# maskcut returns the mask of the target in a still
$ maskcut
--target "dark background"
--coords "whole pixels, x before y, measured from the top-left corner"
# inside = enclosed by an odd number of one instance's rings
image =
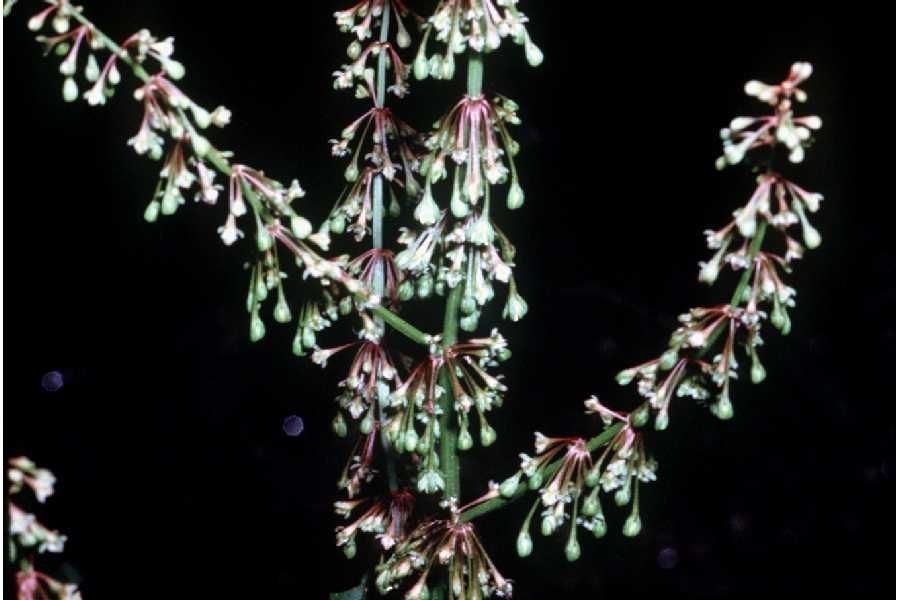
[[[726,299],[729,283],[709,290],[695,283],[697,261],[706,258],[702,229],[723,224],[752,190],[752,178],[740,168],[717,174],[718,130],[734,115],[765,109],[741,94],[746,79],[779,82],[795,59],[814,63],[809,106],[826,124],[803,166],[790,171],[799,183],[827,198],[815,220],[825,244],[807,256],[791,280],[799,295],[789,338],[769,332],[763,356],[770,377],[756,388],[743,380],[734,389],[736,419],[723,424],[689,403],[678,403],[668,433],[651,436],[661,479],[642,493],[644,532],[634,541],[618,535],[624,513],[610,507],[611,533],[596,544],[583,535],[581,561],[571,566],[563,557],[564,536],[537,540],[534,556],[522,562],[514,556],[515,533],[527,508],[525,503],[482,520],[482,537],[503,573],[516,580],[518,598],[665,594],[668,598],[733,598],[773,592],[888,597],[894,578],[894,78],[892,13],[779,4],[660,8],[642,3],[602,13],[599,4],[522,1],[547,60],[539,69],[527,68],[520,48],[507,45],[486,60],[486,87],[520,101],[524,210],[499,217],[519,245],[518,281],[532,309],[524,323],[502,325],[515,353],[505,369],[512,392],[498,419],[499,443],[464,458],[468,497],[483,489],[477,479],[502,478],[531,443],[532,432],[592,434],[580,402],[592,393],[621,408],[632,404],[634,393],[614,386],[613,373],[660,351],[681,310]],[[249,344],[244,304],[246,247],[225,249],[215,234],[225,209],[189,205],[152,227],[141,219],[159,168],[125,146],[141,116],[125,85],[105,110],[62,103],[55,59],[43,59],[24,24],[36,2],[22,1],[4,24],[6,453],[28,455],[59,476],[58,493],[38,515],[70,536],[63,564],[49,560],[51,572],[82,577],[85,598],[315,598],[357,582],[366,557],[348,563],[333,546],[333,485],[348,448],[329,432],[338,364],[324,372],[289,352],[292,328],[273,325],[263,343]],[[324,216],[341,184],[342,165],[331,160],[327,145],[364,105],[332,90],[330,72],[343,61],[346,40],[332,24],[337,3],[85,2],[87,15],[118,40],[141,27],[177,38],[177,55],[189,69],[183,88],[203,105],[225,104],[235,112],[232,126],[214,134],[214,142],[284,181],[296,176],[309,191],[304,205],[312,216]],[[422,130],[465,88],[460,67],[456,81],[416,85],[410,101],[392,105]],[[280,424],[289,413],[302,416],[307,428],[299,438],[286,438]],[[64,374],[65,386],[53,394],[41,389],[41,376],[53,369]],[[341,341],[337,329],[324,342]]]

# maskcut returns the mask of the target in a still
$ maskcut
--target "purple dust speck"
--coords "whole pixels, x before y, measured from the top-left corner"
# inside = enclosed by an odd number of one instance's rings
[[[294,415],[290,415],[283,420],[283,430],[286,435],[293,437],[299,436],[304,431],[304,423],[301,417]]]
[[[41,385],[44,390],[48,392],[55,392],[62,388],[64,384],[64,379],[62,374],[58,371],[51,371],[44,374],[41,380]]]
[[[676,549],[669,547],[665,547],[659,553],[657,559],[658,566],[663,569],[671,569],[678,565],[679,557]]]

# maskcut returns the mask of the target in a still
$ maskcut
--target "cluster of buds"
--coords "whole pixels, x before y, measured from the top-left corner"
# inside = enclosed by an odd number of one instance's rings
[[[531,39],[525,26],[529,19],[517,7],[518,0],[441,0],[432,16],[428,19],[414,64],[414,73],[417,79],[424,79],[430,76],[436,79],[452,79],[455,72],[455,56],[469,49],[479,53],[490,52],[499,48],[503,39],[509,37],[518,45],[524,45],[528,63],[532,66],[539,66],[543,61],[543,53]],[[429,55],[427,48],[429,39],[433,36],[436,41],[447,45],[443,51]]]
[[[67,537],[41,524],[33,514],[29,513],[14,502],[9,501],[9,558],[11,562],[18,562],[15,580],[18,600],[80,600],[81,596],[76,585],[62,583],[36,569],[32,558],[20,556],[26,551],[32,552],[36,549],[37,553],[62,553]],[[27,457],[13,457],[8,463],[7,476],[10,496],[19,494],[26,488],[31,490],[38,502],[43,503],[54,493],[55,478],[50,471],[38,467]]]
[[[452,214],[460,219],[469,215],[489,190],[488,185],[504,184],[511,179],[506,202],[511,210],[522,206],[524,198],[513,159],[519,153],[519,145],[509,133],[508,125],[517,125],[521,122],[517,114],[518,106],[512,99],[497,95],[491,103],[482,95],[473,97],[466,95],[448,113],[437,122],[436,127],[425,142],[430,152],[422,162],[420,172],[426,179],[425,193],[416,210],[416,219],[423,225],[432,225],[438,220],[439,212],[431,193],[431,185],[447,177],[447,158],[454,162],[453,185],[450,206]]]
[[[448,598],[455,600],[480,600],[493,597],[508,598],[512,596],[512,581],[501,575],[483,547],[473,524],[459,521],[459,512],[452,501],[441,503],[450,508],[451,514],[448,519],[434,519],[423,522],[411,532],[406,540],[398,544],[393,553],[376,567],[376,587],[380,593],[385,594],[400,587],[406,580],[415,577],[414,582],[405,592],[405,600],[428,600],[431,596],[428,581],[433,569],[437,566],[445,567],[447,571],[446,578],[449,582]]]
[[[491,446],[498,435],[487,419],[487,413],[495,407],[503,406],[503,394],[507,389],[500,376],[491,375],[488,371],[510,356],[505,339],[495,330],[490,337],[467,340],[444,348],[435,347],[432,354],[413,368],[408,376],[390,396],[389,409],[390,417],[386,427],[387,436],[399,453],[415,453],[421,458],[418,488],[420,492],[433,493],[443,489],[445,482],[439,468],[436,445],[442,434],[439,423],[442,412],[441,401],[445,394],[450,394],[459,429],[456,445],[462,451],[471,449],[474,443],[469,424],[471,410],[475,409],[479,424],[479,438],[482,446]],[[439,373],[443,368],[449,374],[450,390],[440,384]],[[417,430],[417,421],[424,426],[424,433]]]
[[[400,300],[407,300],[415,296],[421,299],[430,298],[434,292],[443,296],[448,290],[462,285],[462,298],[460,306],[460,327],[465,331],[473,331],[477,328],[483,307],[495,297],[493,281],[507,284],[509,289],[502,316],[515,322],[524,317],[528,309],[527,303],[518,292],[513,275],[515,248],[489,216],[486,210],[474,212],[461,220],[452,220],[446,210],[440,211],[436,222],[417,231],[402,227],[398,241],[406,248],[397,254],[395,263],[406,275],[399,289]]]
[[[349,560],[356,555],[356,536],[360,532],[374,535],[384,550],[389,550],[397,544],[406,540],[410,529],[409,522],[415,503],[415,497],[409,490],[399,490],[382,497],[366,499],[336,501],[334,505],[335,513],[347,520],[355,511],[359,514],[351,524],[336,527],[336,545],[341,547]]]
[[[721,229],[705,231],[708,247],[716,252],[708,261],[700,263],[699,281],[711,284],[715,282],[723,266],[728,263],[734,270],[751,268],[750,241],[756,233],[761,221],[781,232],[785,240],[785,249],[779,262],[785,266],[803,256],[804,248],[815,249],[821,244],[821,236],[809,221],[807,214],[817,212],[823,199],[821,194],[808,191],[780,175],[770,172],[758,176],[756,189],[747,203],[733,213],[734,219]],[[790,235],[789,227],[800,224],[803,244]]]
[[[659,357],[622,371],[616,376],[620,385],[627,385],[637,378],[638,393],[647,400],[639,410],[644,416],[650,408],[655,411],[655,428],[664,430],[669,422],[670,401],[674,397],[688,397],[709,405],[712,413],[722,419],[732,418],[733,408],[729,392],[730,382],[739,375],[738,332],[744,331],[742,344],[750,363],[749,375],[752,383],[761,383],[767,374],[757,351],[762,344],[762,324],[767,320],[782,334],[790,333],[791,323],[787,309],[795,305],[796,290],[784,282],[783,276],[804,253],[804,248],[814,249],[821,244],[821,235],[809,222],[807,214],[817,212],[823,199],[820,194],[808,191],[768,167],[757,178],[757,187],[746,204],[733,212],[733,219],[721,229],[704,231],[708,247],[716,252],[708,261],[700,262],[699,280],[711,285],[717,281],[724,266],[743,273],[741,282],[729,304],[693,309],[679,317],[680,325],[671,336],[668,349]],[[799,162],[804,158],[803,147],[811,142],[808,130],[821,128],[821,119],[814,116],[793,118],[792,100],[804,102],[808,96],[797,86],[810,76],[812,69],[809,64],[800,62],[793,65],[787,79],[779,85],[767,85],[753,80],[746,85],[746,92],[775,107],[775,115],[756,119],[741,116],[733,121],[731,129],[723,131],[725,154],[717,163],[720,167],[740,162],[748,149],[783,144],[790,150],[789,161]],[[777,253],[764,249],[762,244],[767,227],[778,231],[784,237],[784,251]],[[791,236],[791,227],[800,224],[803,243]],[[755,123],[761,127],[752,134],[743,131]],[[711,360],[703,359],[707,354],[714,354]]]
[[[655,481],[656,462],[647,455],[642,437],[628,416],[608,409],[593,397],[585,402],[588,414],[599,414],[611,435],[596,460],[592,456],[593,450],[583,438],[549,438],[540,433],[535,433],[535,455],[521,454],[520,470],[502,482],[497,488],[500,496],[513,498],[524,478],[528,489],[538,491],[538,496],[521,527],[517,540],[517,550],[520,556],[528,556],[534,548],[529,528],[538,508],[542,506],[540,531],[545,536],[551,535],[569,522],[565,553],[568,560],[576,561],[582,552],[577,537],[579,524],[599,538],[606,534],[607,524],[599,496],[600,491],[614,494],[615,505],[624,506],[631,502],[632,508],[623,528],[623,534],[631,538],[640,532],[638,483]]]
[[[336,399],[341,409],[349,414],[353,420],[360,420],[360,431],[364,434],[369,434],[375,426],[376,421],[375,408],[387,402],[392,390],[401,384],[396,368],[387,351],[380,342],[363,340],[328,349],[317,349],[313,354],[313,362],[324,367],[330,357],[341,351],[354,346],[358,347],[346,377],[338,385],[342,390]],[[340,411],[332,426],[340,437],[346,435],[346,424]]]
[[[407,195],[415,198],[421,191],[414,174],[419,167],[419,134],[409,125],[396,117],[390,109],[384,106],[385,79],[387,70],[393,70],[393,84],[385,88],[399,97],[407,96],[409,68],[388,38],[392,13],[395,17],[397,48],[407,48],[412,41],[403,19],[421,20],[400,0],[365,0],[348,9],[334,14],[340,31],[353,33],[353,39],[346,51],[353,62],[334,73],[336,89],[355,88],[357,98],[370,98],[373,106],[343,130],[340,139],[330,140],[334,157],[350,154],[350,145],[357,139],[350,163],[343,172],[348,184],[327,221],[327,227],[337,235],[348,229],[359,242],[370,232],[369,224],[375,217],[375,185],[381,202],[381,176],[388,181],[392,200],[390,210],[392,216],[399,214],[401,207],[394,197],[392,185],[402,187]],[[379,30],[378,38],[363,49],[360,43],[372,37],[375,29]],[[368,66],[370,59],[376,59],[377,67]],[[399,167],[403,172],[402,178],[396,176]]]
[[[772,106],[774,110],[773,114],[761,117],[740,116],[732,120],[728,127],[721,130],[724,148],[723,155],[716,160],[716,167],[720,169],[740,163],[749,151],[758,148],[770,148],[781,142],[789,152],[789,160],[794,163],[802,162],[805,154],[804,146],[811,144],[811,131],[818,130],[822,124],[821,118],[814,115],[795,118],[793,110],[793,100],[802,103],[806,101],[808,95],[797,86],[809,78],[812,73],[812,65],[806,62],[797,62],[792,65],[788,77],[778,85],[770,85],[754,80],[745,85],[745,93]]]

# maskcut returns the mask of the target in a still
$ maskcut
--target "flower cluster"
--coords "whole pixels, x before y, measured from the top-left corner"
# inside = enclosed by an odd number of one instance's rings
[[[807,213],[817,212],[823,200],[821,195],[807,190],[772,169],[770,165],[757,176],[757,187],[746,204],[733,212],[733,219],[721,229],[705,231],[707,245],[715,253],[708,261],[700,262],[699,281],[713,285],[725,266],[742,273],[742,279],[730,303],[691,310],[679,317],[680,325],[671,336],[668,349],[659,357],[620,372],[616,379],[624,386],[637,378],[639,394],[647,400],[643,408],[656,411],[655,423],[656,429],[665,429],[669,421],[670,402],[673,397],[688,397],[703,402],[709,401],[712,413],[722,419],[732,418],[733,410],[729,389],[731,381],[739,376],[738,334],[743,332],[742,346],[750,364],[749,374],[752,382],[759,383],[767,376],[757,349],[763,344],[762,325],[766,320],[784,335],[790,332],[791,324],[787,309],[795,306],[796,290],[784,282],[783,277],[804,254],[804,248],[815,249],[821,244],[821,234],[810,224]],[[821,120],[815,116],[795,118],[792,112],[792,100],[805,101],[808,96],[797,86],[811,75],[812,69],[808,63],[794,63],[787,79],[779,85],[767,85],[753,80],[746,85],[746,92],[775,107],[775,115],[755,119],[740,117],[733,121],[731,129],[723,131],[726,155],[719,160],[719,166],[739,163],[747,149],[784,144],[790,152],[789,160],[796,163],[803,159],[803,147],[811,142],[809,130],[821,128]],[[784,249],[777,253],[763,247],[764,235],[768,228],[778,231],[784,239]],[[803,244],[792,236],[792,228],[799,225]],[[760,128],[752,134],[741,132],[755,122]],[[733,145],[732,138],[742,140]],[[703,359],[712,352],[711,360]]]
[[[565,550],[568,560],[575,561],[580,557],[581,550],[577,537],[578,525],[588,529],[598,538],[605,535],[608,528],[599,497],[600,490],[614,494],[615,504],[622,506],[632,503],[632,510],[623,527],[623,534],[632,538],[640,532],[638,484],[656,480],[656,463],[645,451],[643,439],[628,416],[608,409],[592,397],[584,403],[590,414],[599,414],[607,427],[605,447],[595,461],[592,455],[594,449],[582,438],[549,438],[540,433],[535,433],[535,455],[521,454],[521,469],[498,486],[500,496],[510,498],[517,494],[524,477],[528,489],[538,491],[538,497],[521,527],[517,541],[517,552],[524,557],[531,553],[533,544],[530,532],[531,524],[538,507],[542,507],[540,529],[543,535],[549,536],[569,522],[568,539]]]
[[[528,63],[532,66],[539,66],[543,61],[543,53],[531,39],[525,26],[529,19],[517,8],[518,0],[441,0],[432,16],[428,19],[414,64],[415,75],[419,80],[430,76],[437,79],[452,79],[455,72],[455,56],[469,49],[478,53],[490,52],[499,48],[503,39],[509,37],[518,45],[524,45]],[[432,35],[436,41],[447,45],[443,53],[428,54],[427,45]]]
[[[406,540],[397,545],[394,552],[384,561],[376,567],[376,586],[380,593],[385,594],[398,588],[408,578],[415,577],[414,582],[407,590],[404,596],[407,600],[422,600],[430,597],[428,579],[436,565],[446,567],[449,584],[449,598],[456,600],[479,600],[492,597],[507,598],[512,596],[512,581],[502,576],[493,563],[481,543],[473,524],[460,522],[455,506],[448,504],[452,515],[447,519],[436,519],[423,522],[411,532]]]
[[[41,524],[36,517],[11,500],[9,506],[9,560],[14,563],[18,561],[15,579],[18,600],[81,600],[81,595],[76,585],[62,583],[35,568],[33,557],[30,553],[61,553],[64,549],[66,536]],[[38,502],[43,503],[54,493],[55,478],[50,471],[38,467],[27,457],[14,457],[8,461],[7,476],[10,496],[18,495],[26,488],[31,490]],[[28,556],[23,556],[25,552],[29,552]]]
[[[349,559],[355,556],[356,550],[355,538],[359,532],[375,535],[384,550],[389,550],[397,544],[406,540],[409,532],[409,522],[415,503],[415,496],[407,490],[399,490],[382,497],[367,499],[337,501],[334,505],[335,513],[344,518],[348,518],[361,507],[366,507],[350,524],[336,528],[336,545],[342,548]]]
[[[811,144],[811,131],[818,130],[822,124],[821,118],[814,115],[799,117],[794,117],[793,100],[802,103],[807,100],[807,94],[797,86],[809,78],[812,73],[812,65],[806,62],[793,63],[787,78],[778,85],[770,85],[754,80],[745,85],[745,93],[772,106],[774,110],[773,114],[761,117],[751,117],[743,116],[734,118],[727,128],[722,129],[721,136],[723,140],[724,152],[716,161],[716,167],[720,169],[740,163],[749,151],[757,148],[772,147],[778,143],[783,144],[789,152],[789,160],[794,163],[802,162],[805,154],[804,146]]]

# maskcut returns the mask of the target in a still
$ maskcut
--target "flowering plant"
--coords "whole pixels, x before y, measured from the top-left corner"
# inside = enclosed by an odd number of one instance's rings
[[[291,351],[324,367],[352,353],[346,375],[338,383],[332,427],[339,437],[355,437],[339,480],[342,496],[334,511],[347,521],[336,529],[336,545],[353,559],[362,534],[371,534],[384,556],[374,568],[374,586],[383,593],[401,589],[407,598],[510,596],[514,585],[495,567],[477,533],[475,520],[534,490],[536,496],[518,536],[516,547],[523,558],[532,552],[531,525],[540,507],[540,531],[547,536],[566,530],[565,556],[573,561],[580,557],[579,529],[601,538],[608,530],[601,493],[611,494],[614,505],[631,507],[621,529],[627,537],[640,533],[639,488],[657,478],[648,423],[658,430],[667,428],[673,398],[691,397],[725,420],[734,414],[730,388],[745,354],[754,384],[765,379],[760,353],[764,322],[787,334],[796,293],[783,279],[805,250],[821,243],[807,216],[818,209],[822,199],[773,170],[782,145],[791,163],[801,161],[821,120],[793,113],[807,97],[798,86],[812,74],[810,65],[798,62],[778,86],[750,81],[745,90],[771,107],[769,116],[736,118],[722,133],[724,149],[716,167],[745,164],[757,170],[757,189],[724,228],[705,233],[713,256],[700,264],[700,282],[716,283],[726,267],[741,274],[729,302],[685,312],[661,355],[618,374],[619,384],[637,383],[639,402],[631,411],[614,410],[592,397],[584,403],[588,414],[598,418],[598,434],[590,439],[536,435],[534,454],[522,454],[518,470],[465,503],[457,454],[494,444],[498,436],[492,423],[511,387],[499,371],[512,352],[497,323],[487,323],[484,308],[506,287],[502,317],[517,323],[529,309],[515,283],[515,246],[494,220],[498,210],[520,210],[526,198],[513,160],[523,149],[512,135],[520,121],[517,104],[509,97],[485,92],[483,54],[499,50],[505,40],[524,47],[527,63],[536,67],[544,60],[516,0],[442,0],[428,19],[416,15],[403,0],[364,0],[334,15],[339,29],[350,36],[346,60],[333,72],[335,90],[351,90],[367,106],[330,142],[332,155],[343,160],[344,187],[326,219],[316,227],[305,215],[301,183],[281,181],[213,146],[208,131],[231,122],[229,109],[199,106],[180,86],[187,69],[174,58],[174,41],[143,30],[116,44],[67,0],[46,0],[47,7],[28,21],[32,31],[54,30],[38,37],[46,52],[60,55],[64,100],[103,105],[131,71],[139,82],[133,94],[144,112],[136,133],[127,143],[138,154],[161,162],[160,177],[143,217],[150,222],[175,214],[189,197],[208,205],[226,205],[218,236],[228,247],[251,239],[247,301],[249,339],[262,341],[271,321],[296,327]],[[400,100],[415,99],[412,79],[453,80],[462,54],[466,60],[466,91],[435,122],[432,132],[421,135],[401,117]],[[407,303],[441,302],[442,330],[428,333],[404,316]],[[782,233],[785,249],[777,252],[764,245],[767,229]],[[404,355],[395,333],[416,343],[416,355]],[[293,298],[287,283],[303,286],[304,293]],[[416,31],[422,35],[413,57],[410,50]],[[351,332],[334,326],[341,320],[350,324]],[[792,237],[798,225],[803,243]]]

